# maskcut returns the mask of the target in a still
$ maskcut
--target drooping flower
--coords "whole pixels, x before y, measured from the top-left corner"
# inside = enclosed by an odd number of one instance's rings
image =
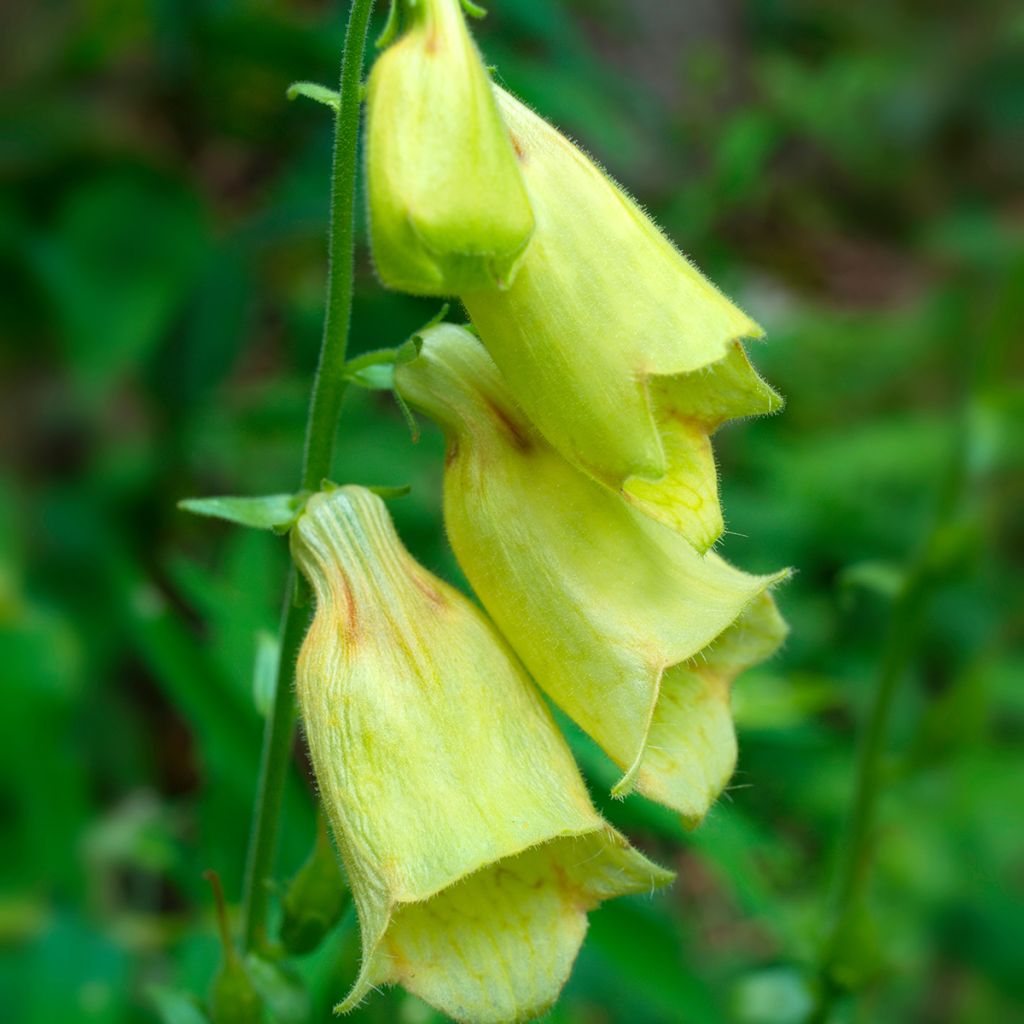
[[[724,785],[735,761],[735,744],[729,712],[728,683],[742,668],[771,654],[786,631],[766,591],[786,574],[752,576],[737,570],[712,552],[700,557],[680,534],[648,517],[561,457],[518,409],[500,372],[476,338],[462,328],[443,323],[424,332],[419,356],[396,370],[396,385],[405,399],[435,419],[446,431],[448,446],[444,496],[446,529],[460,565],[486,609],[533,676],[550,697],[596,741],[625,773],[614,792],[621,795],[634,788],[678,811],[689,823],[699,822]]]
[[[662,885],[672,877],[633,850],[594,810],[574,762],[537,691],[492,625],[468,600],[418,565],[399,542],[381,499],[362,488],[346,487],[312,497],[293,531],[293,554],[315,590],[317,610],[297,663],[297,691],[321,797],[339,844],[360,921],[363,957],[359,978],[339,1009],[350,1010],[376,985],[399,983],[456,1020],[485,1023],[528,1020],[552,1004],[565,981],[586,930],[586,911],[605,898]]]
[[[369,79],[366,141],[371,244],[377,272],[386,286],[419,294],[450,295],[469,289],[506,286],[510,281],[533,230],[533,217],[508,133],[500,118],[488,76],[464,20],[459,0],[396,0],[404,11],[408,28],[377,60]]]
[[[495,88],[500,109],[513,138],[536,221],[536,231],[510,288],[469,290],[461,296],[482,339],[503,374],[516,401],[553,446],[567,458],[651,516],[680,531],[701,552],[711,546],[723,531],[716,472],[709,436],[726,419],[775,411],[782,400],[760,379],[748,361],[739,339],[760,337],[763,332],[690,264],[641,210],[605,173],[560,133],[503,90]]]

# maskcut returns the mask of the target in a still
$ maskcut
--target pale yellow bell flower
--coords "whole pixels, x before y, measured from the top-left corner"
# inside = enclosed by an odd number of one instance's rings
[[[360,922],[363,956],[359,977],[338,1010],[351,1010],[375,986],[398,983],[456,1020],[485,1024],[533,1019],[553,1003],[566,979],[586,931],[586,911],[608,897],[652,890],[673,877],[632,849],[594,810],[579,772],[543,701],[494,627],[471,602],[420,566],[401,545],[382,500],[363,488],[346,487],[312,496],[292,533],[293,554],[316,594],[316,612],[297,665],[297,694],[319,789],[341,851]]]
[[[707,648],[685,662],[669,667],[661,677],[659,695],[636,777],[636,788],[649,798],[678,810],[689,828],[699,824],[708,809],[725,788],[736,767],[737,742],[730,704],[731,683],[744,671],[774,654],[787,635],[787,628],[770,595],[766,591],[753,599],[743,610],[736,621]]]
[[[642,211],[602,170],[559,132],[502,89],[494,89],[513,139],[537,225],[511,288],[470,290],[461,296],[473,322],[519,404],[546,438],[566,457],[646,513],[682,533],[700,552],[709,548],[723,531],[716,472],[709,436],[726,419],[771,412],[781,407],[781,399],[761,380],[748,361],[739,339],[760,337],[763,331],[690,264]]]
[[[459,0],[396,0],[405,12],[407,30],[378,58],[369,77],[366,144],[370,237],[375,267],[385,286],[418,294],[449,295],[473,288],[507,286],[533,231],[533,217],[509,136],[500,118],[487,72],[466,26]]]
[[[435,419],[447,433],[448,449],[444,493],[445,525],[458,561],[482,603],[537,682],[559,706],[593,738],[625,773],[613,792],[624,795],[633,788],[679,812],[691,825],[701,819],[724,785],[735,759],[735,740],[729,718],[727,681],[739,670],[737,657],[720,653],[728,635],[762,638],[759,644],[743,641],[748,663],[768,656],[781,640],[785,630],[766,591],[786,575],[752,576],[737,570],[712,552],[700,557],[681,535],[648,517],[560,457],[516,406],[503,378],[477,339],[465,329],[444,323],[423,332],[420,356],[396,369],[396,386],[407,401]]]

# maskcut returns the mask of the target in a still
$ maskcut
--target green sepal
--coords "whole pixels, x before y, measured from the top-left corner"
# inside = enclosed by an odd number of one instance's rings
[[[249,974],[248,968],[235,947],[228,922],[222,884],[216,872],[208,870],[204,875],[212,887],[222,950],[221,962],[211,982],[208,999],[208,1011],[212,1024],[260,1024],[265,1018],[263,1001]]]
[[[464,12],[472,18],[481,19],[487,16],[487,10],[483,7],[473,2],[473,0],[461,0],[461,5]]]
[[[385,500],[392,500],[407,496],[411,491],[411,485],[405,484],[404,485],[386,486],[379,486],[369,485],[366,489]]]
[[[421,434],[418,422],[409,406],[399,391],[396,388],[393,392],[395,400],[402,414],[410,433],[411,440],[414,444],[419,442]]]
[[[433,317],[409,336],[403,343],[395,347],[380,349],[365,353],[346,362],[343,373],[346,380],[368,390],[393,390],[394,378],[394,368],[412,361],[418,356],[422,347],[422,334],[443,321],[449,310],[449,305],[445,302]]]
[[[405,484],[401,485],[361,485],[367,490],[385,500],[391,500],[403,497],[410,493],[412,485]],[[321,481],[320,490],[329,494],[350,485],[342,485],[326,478]]]
[[[368,390],[393,390],[394,374],[395,366],[411,362],[419,353],[422,343],[419,334],[415,334],[396,348],[376,350],[355,358],[346,364],[343,375],[346,380]]]
[[[223,960],[212,982],[209,998],[209,1014],[212,1024],[257,1024],[264,1019],[263,1003],[242,960],[233,952]]]
[[[222,496],[218,497],[181,499],[177,504],[177,508],[197,515],[220,519],[240,525],[283,533],[288,531],[301,513],[309,496],[309,492],[304,491],[292,494],[278,494],[250,497]]]
[[[373,362],[352,369],[348,368],[343,372],[346,380],[366,390],[377,391],[388,391],[393,390],[394,376],[394,363],[392,358],[386,361]]]
[[[400,27],[400,0],[391,0],[385,24],[374,45],[376,49],[383,49],[397,37]]]
[[[327,832],[322,813],[318,818],[317,834],[311,854],[288,885],[282,903],[283,914],[280,932],[282,947],[291,955],[304,955],[316,949],[341,918],[350,902],[349,891]]]
[[[418,355],[422,344],[422,334],[431,328],[441,323],[446,317],[450,307],[449,303],[444,303],[436,314],[420,328],[410,336],[406,344],[412,341],[417,341],[418,343],[415,354]]]

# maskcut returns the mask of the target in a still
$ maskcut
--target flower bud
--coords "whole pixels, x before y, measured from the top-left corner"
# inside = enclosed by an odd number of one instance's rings
[[[448,295],[471,289],[507,286],[533,231],[533,217],[509,136],[498,112],[490,80],[466,26],[459,0],[420,0],[404,3],[408,29],[376,62],[368,82],[367,163],[371,245],[377,271],[385,286],[418,294]]]
[[[264,1005],[240,957],[236,954],[222,962],[211,984],[208,1007],[211,1024],[258,1024],[265,1019]]]
[[[396,386],[405,399],[441,423],[448,441],[444,496],[446,528],[459,563],[484,606],[542,689],[604,749],[625,774],[613,792],[623,794],[634,788],[678,811],[689,823],[699,821],[724,785],[736,755],[726,685],[744,663],[768,656],[781,639],[783,628],[766,590],[786,574],[751,577],[711,553],[700,557],[681,535],[646,516],[558,455],[515,405],[500,373],[476,338],[464,329],[445,323],[424,332],[419,356],[396,370]],[[734,629],[743,637],[763,634],[761,646],[744,645],[742,656],[717,650]],[[736,652],[731,640],[724,651]]]
[[[501,1022],[533,1018],[555,1000],[584,937],[587,909],[616,894],[649,890],[672,877],[634,851],[594,810],[572,758],[539,695],[491,624],[467,599],[425,570],[402,548],[381,500],[363,488],[346,487],[312,496],[292,534],[294,556],[315,590],[316,612],[297,664],[297,691],[318,785],[343,858],[360,922],[364,961],[354,987],[338,1009],[350,1010],[376,985],[398,983],[458,1021]]]
[[[751,368],[739,340],[764,333],[690,264],[625,193],[564,136],[504,91],[494,89],[512,136],[536,220],[536,231],[512,285],[507,290],[483,289],[462,295],[473,322],[519,404],[550,443],[569,459],[652,517],[681,532],[701,552],[711,546],[723,530],[709,435],[726,419],[775,411],[782,401]]]

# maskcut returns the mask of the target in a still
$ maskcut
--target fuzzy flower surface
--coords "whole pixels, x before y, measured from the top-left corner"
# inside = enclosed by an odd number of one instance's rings
[[[703,553],[719,538],[723,527],[710,435],[726,420],[776,411],[783,402],[750,365],[740,339],[761,337],[762,329],[719,291],[674,247],[638,206],[581,150],[511,95],[496,87],[499,108],[512,135],[537,227],[511,286],[467,291],[461,297],[483,341],[507,381],[513,397],[548,441],[567,458],[645,513],[678,531]]]
[[[745,668],[771,655],[786,633],[768,590],[787,575],[752,576],[735,568],[713,553],[700,557],[682,535],[647,516],[564,459],[515,405],[509,387],[478,340],[463,328],[443,323],[424,332],[419,357],[397,369],[396,384],[405,399],[440,423],[448,439],[443,501],[447,532],[461,567],[487,610],[540,687],[599,744],[624,773],[614,792],[624,795],[633,788],[679,812],[690,825],[700,821],[731,775],[736,760],[736,742],[729,706],[729,683]]]
[[[465,23],[459,0],[396,0],[405,14],[406,30],[377,60],[369,78],[366,144],[371,245],[376,269],[385,286],[418,294],[449,295],[471,289],[508,286],[535,226],[533,216],[510,138],[499,114],[489,78]]]
[[[466,598],[421,567],[401,545],[382,500],[363,488],[346,487],[312,496],[292,534],[294,556],[316,592],[316,612],[297,664],[297,692],[320,794],[342,853],[360,922],[363,959],[359,976],[338,1010],[350,1010],[376,986],[397,982],[455,1020],[485,1024],[533,1019],[555,1001],[584,938],[589,908],[618,894],[650,891],[673,877],[638,853],[595,812],[571,755],[540,696],[495,628]]]

